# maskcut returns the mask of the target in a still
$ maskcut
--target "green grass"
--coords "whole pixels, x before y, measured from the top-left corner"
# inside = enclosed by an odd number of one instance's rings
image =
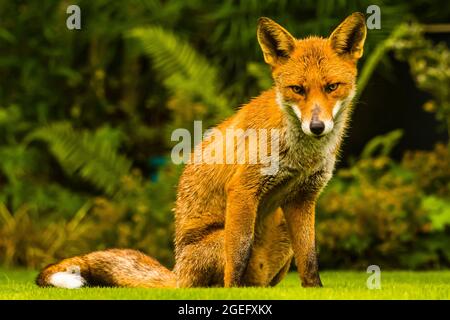
[[[366,281],[369,275],[364,272],[333,272],[329,271],[320,273],[324,284],[324,288],[301,288],[296,273],[290,273],[283,282],[274,288],[240,288],[226,289],[222,288],[188,289],[140,289],[118,288],[85,288],[73,290],[50,288],[39,288],[33,283],[36,272],[24,270],[0,270],[0,299],[450,299],[450,271],[425,272],[385,271],[381,273],[381,282],[382,288],[378,290],[369,290],[366,286]]]

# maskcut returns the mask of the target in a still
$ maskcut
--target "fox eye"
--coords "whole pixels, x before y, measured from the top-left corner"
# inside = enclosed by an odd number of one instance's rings
[[[338,88],[339,84],[340,83],[331,83],[333,84],[329,84],[325,87],[325,91],[328,93],[329,93],[336,90]]]
[[[293,92],[300,95],[305,95],[305,90],[303,86],[295,86],[295,85],[290,87]]]

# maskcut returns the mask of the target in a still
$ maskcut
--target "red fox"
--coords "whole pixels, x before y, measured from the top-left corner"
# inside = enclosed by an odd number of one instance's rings
[[[245,105],[233,116],[216,127],[221,133],[231,128],[240,129],[276,129],[279,133],[279,168],[273,175],[261,174],[261,164],[235,163],[231,164],[187,163],[179,182],[175,210],[175,268],[170,271],[151,258],[137,251],[116,249],[95,252],[67,259],[44,268],[36,279],[37,285],[75,288],[86,286],[156,287],[263,286],[274,286],[284,278],[294,257],[302,285],[306,287],[323,286],[319,276],[315,240],[315,204],[320,193],[332,176],[336,158],[347,125],[356,88],[357,62],[362,55],[366,33],[365,16],[361,13],[353,13],[334,30],[329,38],[310,37],[298,41],[284,28],[268,18],[259,18],[257,36],[265,61],[272,69],[274,87]],[[216,142],[202,141],[200,146],[203,150]]]

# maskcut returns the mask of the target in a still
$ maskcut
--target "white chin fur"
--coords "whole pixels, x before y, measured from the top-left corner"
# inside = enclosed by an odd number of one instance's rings
[[[76,273],[62,272],[58,272],[50,276],[49,283],[56,287],[70,289],[75,289],[80,288],[85,284],[85,280],[84,279],[81,275]]]
[[[303,132],[308,135],[313,136],[315,135],[311,132],[310,127],[310,123],[307,121],[303,121],[301,125],[302,129]]]
[[[325,135],[331,132],[334,127],[334,122],[331,120],[326,120],[324,121],[325,125],[325,128],[323,134],[324,135]]]
[[[332,113],[334,119],[336,116],[340,111],[342,107],[342,101],[337,101],[334,107],[333,108]]]
[[[292,106],[291,106],[293,110],[297,117],[298,117],[299,121],[301,121],[302,117],[300,109],[297,104],[292,104]]]

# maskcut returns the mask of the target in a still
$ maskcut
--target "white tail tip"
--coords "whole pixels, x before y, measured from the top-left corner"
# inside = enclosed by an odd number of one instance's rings
[[[85,280],[84,279],[80,274],[68,272],[58,272],[52,275],[51,275],[49,279],[49,283],[55,287],[70,289],[75,289],[80,288],[85,284]]]

